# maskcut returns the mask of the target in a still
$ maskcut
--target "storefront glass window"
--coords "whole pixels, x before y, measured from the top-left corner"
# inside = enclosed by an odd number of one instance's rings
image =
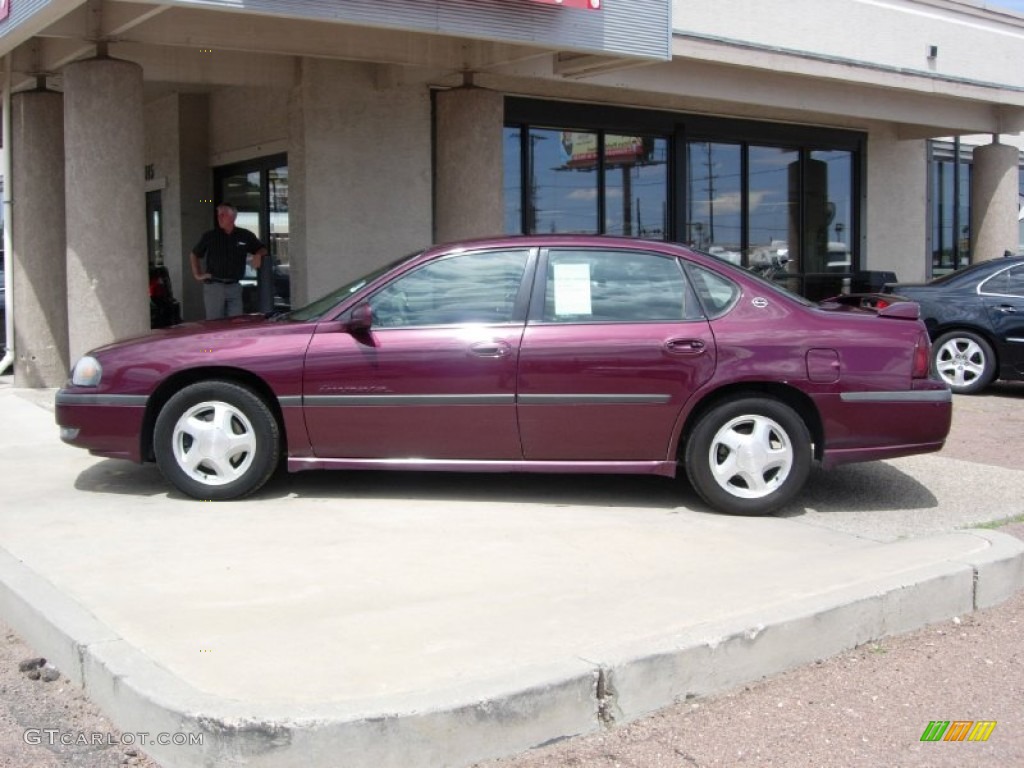
[[[755,267],[767,266],[778,259],[789,260],[788,272],[799,272],[802,268],[799,257],[799,239],[797,235],[796,220],[799,198],[799,152],[777,147],[751,146],[749,150],[748,171],[748,212],[747,216],[749,265]]]
[[[503,187],[504,231],[508,234],[521,234],[523,222],[522,205],[521,138],[523,130],[519,125],[504,128],[503,141],[503,152],[504,176]]]
[[[1017,251],[1018,255],[1024,255],[1024,168],[1019,168],[1019,187],[1018,230],[1019,234],[1018,239],[1018,247]]]
[[[528,234],[541,233],[569,233],[598,234],[597,133],[531,128],[528,134],[527,157],[527,187],[524,232]]]
[[[852,201],[852,172],[853,154],[847,151],[812,151],[808,162],[805,197],[807,202],[806,217],[810,223],[807,231],[811,237],[803,244],[807,254],[804,272],[849,273],[852,268],[850,241],[853,206]]]
[[[960,149],[958,142],[951,144],[936,142],[932,144],[931,195],[931,253],[930,276],[941,276],[970,263],[971,249],[970,216],[971,163],[969,152],[962,153],[957,163],[956,157]]]
[[[682,242],[736,264],[767,273],[795,292],[834,295],[847,287],[859,265],[861,135],[851,132],[804,129],[702,117],[511,99],[506,106],[507,124],[504,135],[504,220],[506,233],[576,232],[646,237]],[[570,130],[570,126],[594,126],[588,131]]]
[[[269,169],[267,174],[269,215],[269,235],[268,248],[274,260],[274,264],[287,268],[290,262],[289,251],[289,218],[288,195],[288,166],[283,166]]]
[[[620,235],[667,240],[669,228],[668,182],[669,176],[669,142],[667,138],[512,126],[504,130],[504,224],[506,233],[572,233]]]
[[[742,192],[742,149],[741,145],[698,141],[687,143],[687,186],[686,190],[687,212],[686,242],[694,247],[717,255],[736,264],[740,264],[743,245]]]
[[[666,239],[668,230],[668,166],[667,157],[668,143],[666,139],[608,134],[604,136],[604,155],[605,233],[654,239]]]

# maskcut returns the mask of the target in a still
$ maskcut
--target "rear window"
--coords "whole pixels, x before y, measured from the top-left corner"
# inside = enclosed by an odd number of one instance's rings
[[[719,274],[706,268],[691,264],[689,270],[697,294],[708,318],[718,317],[728,312],[738,299],[741,292],[739,285]]]

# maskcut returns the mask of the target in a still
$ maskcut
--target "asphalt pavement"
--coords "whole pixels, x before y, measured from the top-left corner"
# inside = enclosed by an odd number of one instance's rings
[[[537,477],[355,472],[279,475],[256,498],[222,505],[195,501],[169,491],[156,468],[100,459],[60,443],[52,414],[52,392],[16,390],[0,376],[0,617],[79,685],[123,731],[174,734],[178,742],[145,747],[167,768],[239,762],[255,766],[459,766],[622,723],[682,699],[714,693],[866,642],[999,603],[1024,585],[1024,548],[1015,537],[969,526],[1021,513],[1022,470],[937,454],[816,472],[798,503],[772,519],[735,518],[709,513],[683,482],[637,477]]]

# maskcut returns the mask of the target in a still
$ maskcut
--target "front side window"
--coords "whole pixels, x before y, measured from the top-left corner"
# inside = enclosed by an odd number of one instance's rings
[[[459,254],[428,263],[395,280],[376,293],[369,301],[374,314],[374,327],[385,328],[474,323],[507,323],[513,320],[516,302],[527,263],[528,252],[524,250],[510,251],[487,251]]]
[[[654,254],[603,250],[552,250],[548,255],[543,318],[544,322],[676,322],[700,317],[686,285],[685,277],[677,259]]]

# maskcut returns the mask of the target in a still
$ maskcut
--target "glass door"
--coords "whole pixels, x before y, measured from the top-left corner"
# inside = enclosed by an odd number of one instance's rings
[[[215,188],[218,202],[230,203],[238,209],[236,225],[251,231],[267,246],[269,258],[264,260],[258,272],[249,265],[243,282],[243,307],[246,312],[268,312],[285,310],[290,307],[288,195],[288,171],[286,154],[268,157],[215,169]]]
[[[160,190],[154,190],[146,193],[147,248],[148,252],[148,260],[150,267],[158,267],[164,265],[163,231],[162,222],[163,218],[162,209],[162,194]]]

